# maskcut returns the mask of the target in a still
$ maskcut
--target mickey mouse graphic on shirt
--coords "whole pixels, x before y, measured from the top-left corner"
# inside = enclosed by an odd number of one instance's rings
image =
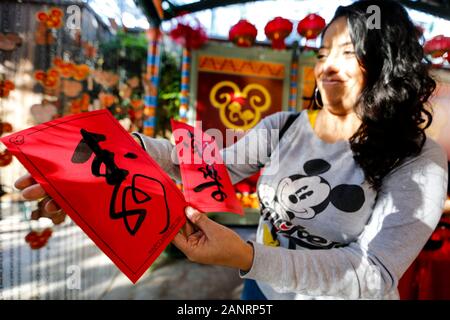
[[[328,171],[332,167],[329,163],[322,159],[313,159],[305,163],[303,168],[306,175],[296,174],[282,179],[278,185],[276,195],[277,201],[281,206],[286,215],[287,220],[292,220],[293,218],[308,219],[314,218],[318,214],[322,212],[330,203],[340,210],[346,212],[356,212],[361,208],[365,201],[364,190],[358,185],[342,184],[338,185],[333,188],[324,178],[319,175]]]
[[[267,185],[260,185],[258,191],[262,207],[262,214],[266,220],[270,220],[279,231],[285,231],[289,230],[293,227],[292,220],[296,219],[311,219],[325,210],[330,203],[338,209],[344,212],[356,212],[364,205],[365,198],[363,189],[359,185],[343,184],[332,187],[329,182],[319,175],[329,171],[331,166],[328,162],[322,159],[313,159],[306,162],[303,167],[305,174],[295,174],[282,179],[275,190]]]

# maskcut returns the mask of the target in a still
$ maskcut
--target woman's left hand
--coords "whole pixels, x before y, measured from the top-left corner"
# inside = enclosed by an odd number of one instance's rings
[[[247,271],[251,268],[253,260],[253,246],[243,240],[233,231],[211,220],[203,213],[196,210],[191,207],[186,207],[186,215],[188,219],[187,224],[191,223],[193,226],[190,231],[184,234],[178,233],[173,240],[173,244],[185,254],[191,261],[204,264],[209,264],[226,266],[236,268]]]

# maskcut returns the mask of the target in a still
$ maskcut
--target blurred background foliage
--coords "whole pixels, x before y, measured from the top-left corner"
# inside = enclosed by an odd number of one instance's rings
[[[120,30],[112,40],[106,42],[100,43],[99,47],[101,56],[98,64],[101,69],[119,74],[122,83],[126,83],[130,79],[134,77],[139,77],[141,86],[133,91],[132,98],[144,98],[144,91],[142,87],[142,77],[144,77],[146,72],[147,50],[148,41],[144,32],[138,33]],[[158,94],[158,107],[156,111],[156,116],[155,135],[166,137],[171,133],[170,122],[170,118],[177,119],[179,115],[180,97],[181,69],[181,49],[171,46],[164,46],[164,40],[161,49]],[[111,110],[119,120],[126,116],[129,107],[129,101],[122,99]]]

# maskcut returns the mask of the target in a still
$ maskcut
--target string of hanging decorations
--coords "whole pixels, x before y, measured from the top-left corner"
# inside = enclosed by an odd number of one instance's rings
[[[281,50],[286,49],[285,39],[292,33],[293,27],[293,23],[289,20],[282,17],[276,17],[268,22],[265,27],[264,30],[266,36],[271,42],[272,48],[276,50]],[[252,23],[242,18],[239,22],[231,27],[229,33],[229,40],[239,47],[251,47],[254,43],[257,36],[257,28]],[[316,39],[325,27],[326,24],[324,19],[320,16],[316,14],[309,14],[297,23],[297,33],[308,41]]]
[[[443,35],[438,35],[426,41],[423,46],[424,52],[429,58],[434,66],[440,67],[450,65],[450,37]],[[266,24],[264,30],[266,36],[271,42],[272,48],[276,50],[282,50],[286,49],[286,45],[285,40],[291,35],[293,28],[293,22],[282,17],[275,17]],[[307,43],[316,40],[325,28],[326,22],[319,14],[311,13],[298,22],[296,29],[297,33],[305,40],[304,49],[312,48]],[[254,45],[258,32],[256,27],[252,23],[245,19],[241,19],[229,29],[229,40],[239,47],[250,47]],[[418,36],[421,37],[424,30],[419,26],[417,26]]]

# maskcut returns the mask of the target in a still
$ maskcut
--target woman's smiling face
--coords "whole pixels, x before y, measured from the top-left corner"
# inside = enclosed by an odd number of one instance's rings
[[[323,105],[331,112],[337,114],[352,112],[365,84],[364,70],[360,65],[355,54],[355,49],[352,43],[347,25],[347,21],[345,17],[340,17],[333,22],[327,29],[323,37],[323,41],[318,53],[318,59],[316,63],[314,71],[317,85],[321,94]]]

